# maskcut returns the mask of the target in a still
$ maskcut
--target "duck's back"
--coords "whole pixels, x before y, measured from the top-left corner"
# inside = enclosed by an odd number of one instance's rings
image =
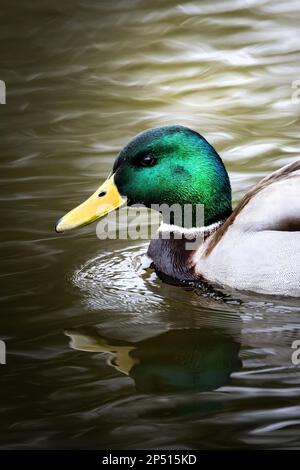
[[[238,289],[278,295],[300,296],[300,160],[279,170],[263,180],[248,192],[231,216],[219,230],[208,239],[197,254],[197,269],[199,273],[211,281]]]

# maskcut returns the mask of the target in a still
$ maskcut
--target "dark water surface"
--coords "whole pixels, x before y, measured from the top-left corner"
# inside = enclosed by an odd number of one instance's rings
[[[67,210],[79,203],[99,185],[110,171],[114,158],[129,138],[145,128],[163,124],[179,123],[198,129],[218,149],[230,173],[235,203],[249,186],[268,173],[299,158],[300,104],[292,101],[292,83],[300,78],[300,1],[143,1],[13,1],[2,2],[0,16],[0,78],[7,83],[7,105],[0,105],[1,149],[1,317],[0,338],[7,343],[7,365],[0,365],[1,385],[0,448],[171,448],[300,448],[300,366],[293,365],[291,343],[300,338],[300,301],[244,295],[239,301],[207,298],[197,292],[163,284],[141,264],[146,243],[124,240],[97,240],[94,227],[61,236],[54,233],[54,222]]]

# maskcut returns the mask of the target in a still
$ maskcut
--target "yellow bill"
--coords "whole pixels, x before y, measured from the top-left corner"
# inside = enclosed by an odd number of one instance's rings
[[[126,203],[126,198],[123,198],[119,193],[114,181],[114,175],[112,175],[84,202],[69,212],[59,220],[55,228],[56,232],[61,232],[69,230],[89,224],[106,215],[110,212],[118,208]]]

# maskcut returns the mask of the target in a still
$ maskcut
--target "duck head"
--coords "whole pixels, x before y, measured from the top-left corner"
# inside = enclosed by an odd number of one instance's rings
[[[59,220],[56,226],[56,232],[62,232],[91,223],[123,205],[142,205],[149,207],[156,205],[191,204],[194,208],[198,204],[204,205],[204,225],[206,226],[228,217],[232,211],[231,200],[231,189],[228,175],[221,159],[216,151],[199,133],[184,126],[175,125],[155,128],[146,131],[133,138],[123,149],[115,161],[111,175],[85,202],[69,212]]]

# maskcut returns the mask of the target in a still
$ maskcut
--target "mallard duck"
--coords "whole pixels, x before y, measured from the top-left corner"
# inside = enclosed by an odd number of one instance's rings
[[[300,160],[288,165],[266,177],[247,192],[233,211],[230,180],[222,160],[214,148],[197,132],[186,127],[177,125],[150,129],[134,137],[123,149],[115,161],[112,173],[103,185],[86,201],[68,213],[57,222],[56,231],[60,232],[91,223],[123,205],[143,204],[147,207],[176,204],[183,208],[186,204],[193,206],[190,226],[164,219],[156,235],[150,242],[148,253],[158,274],[167,280],[182,282],[206,281],[209,285],[267,294],[290,296],[300,296]],[[200,227],[196,220],[196,207],[204,205],[204,218]],[[193,249],[187,249],[187,242],[202,239]]]

